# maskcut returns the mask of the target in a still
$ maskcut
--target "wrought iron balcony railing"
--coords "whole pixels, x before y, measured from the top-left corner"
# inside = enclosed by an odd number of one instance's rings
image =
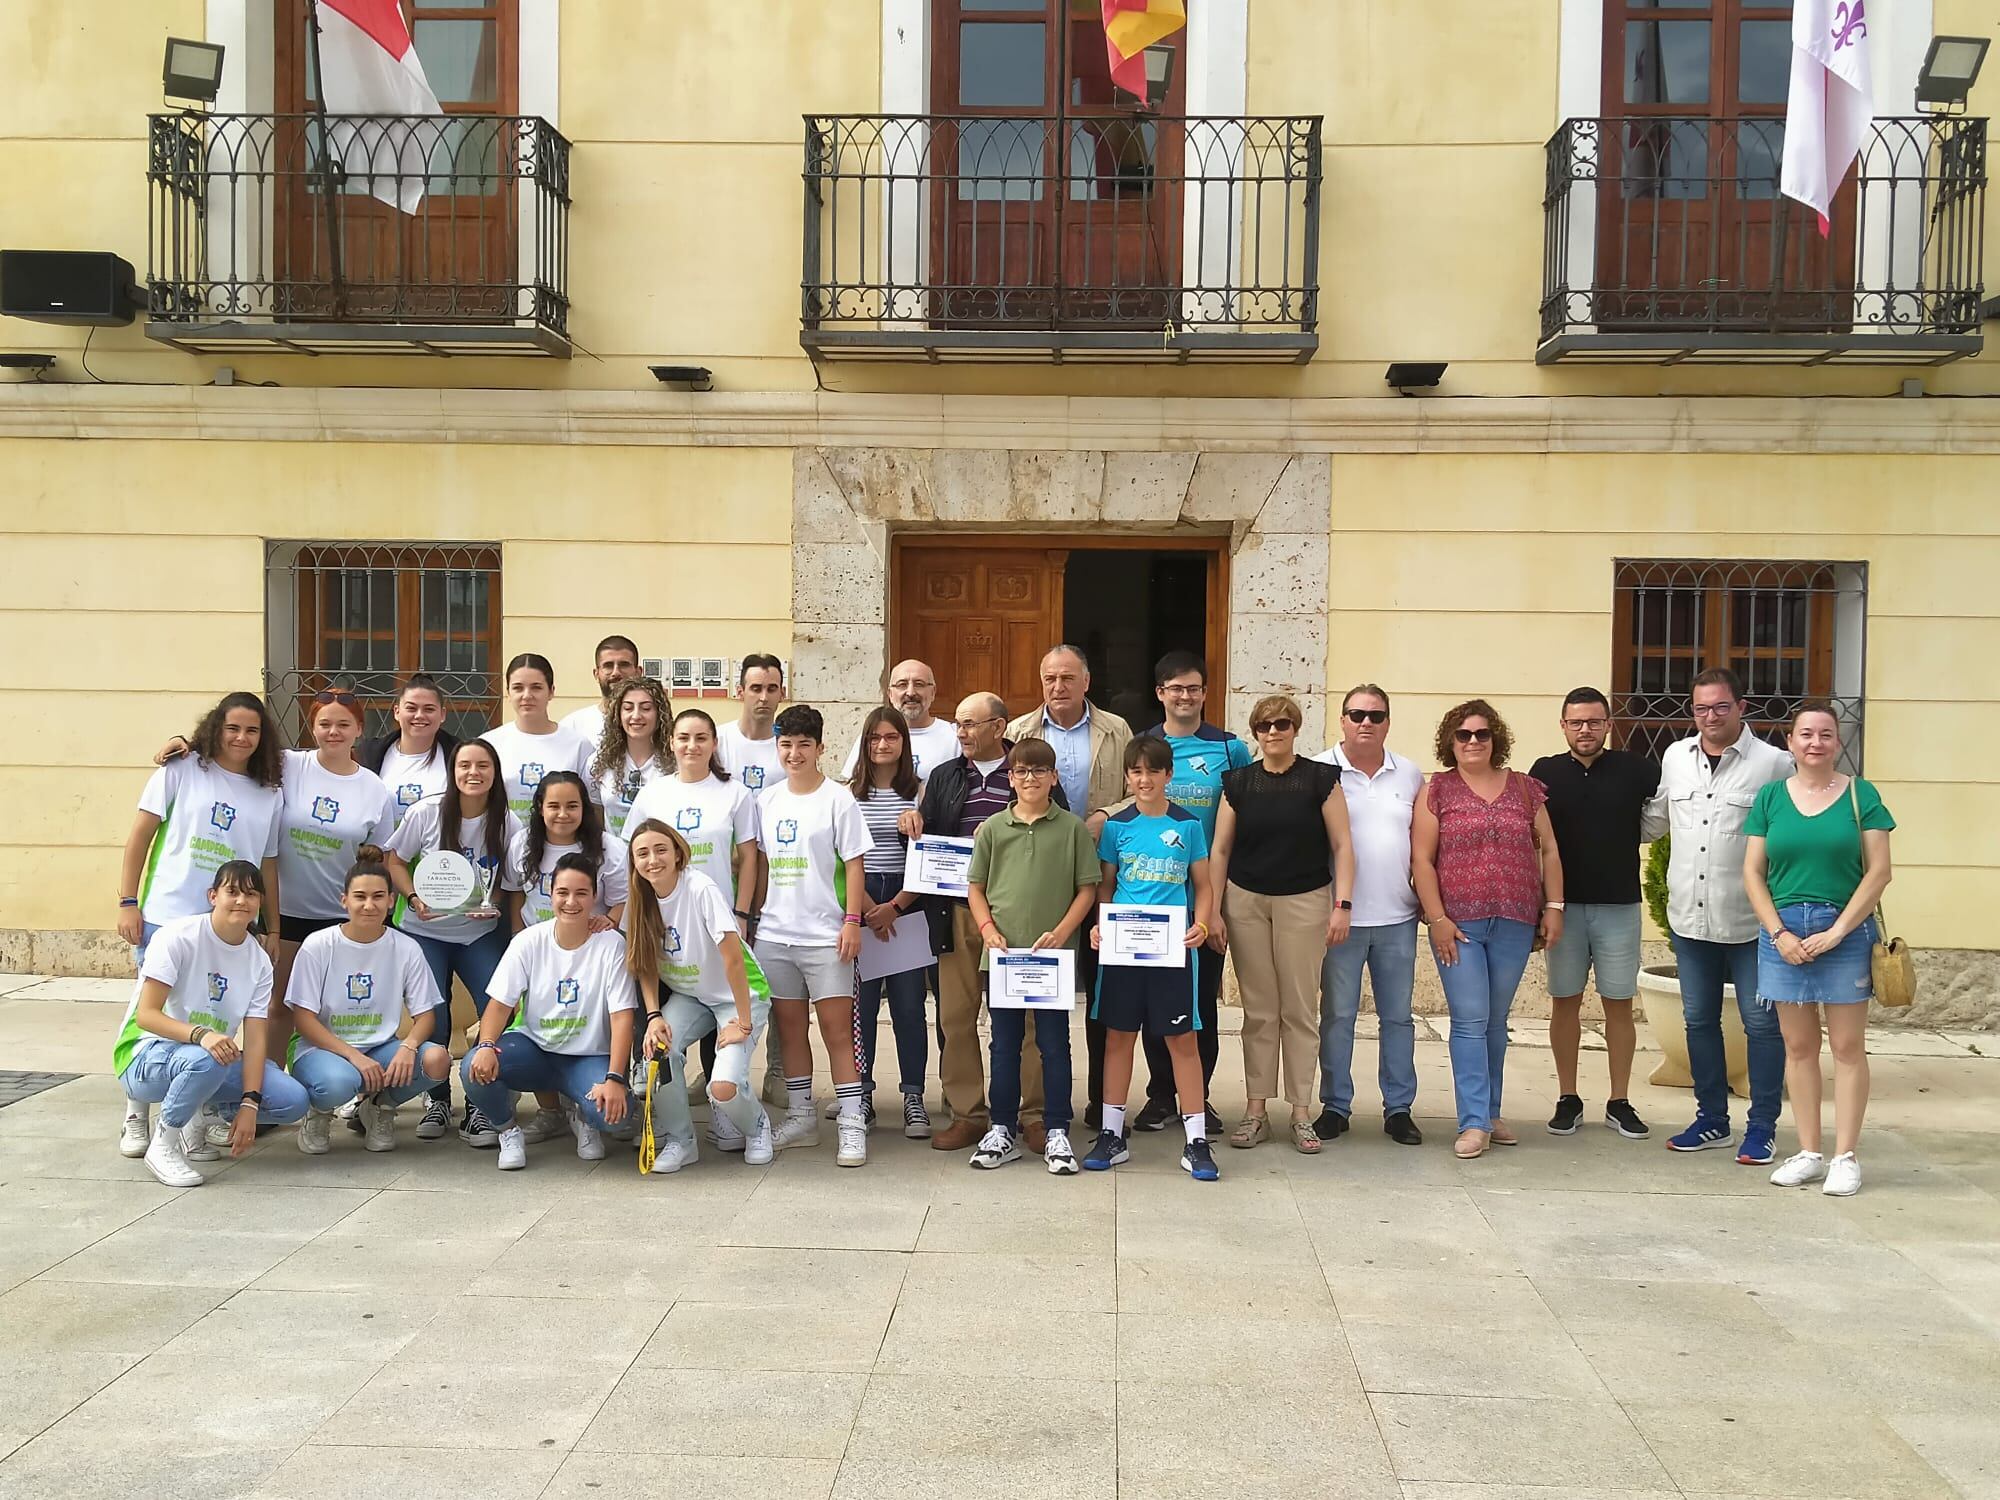
[[[314,352],[424,352],[567,355],[569,142],[539,117],[475,115],[405,116],[233,115],[190,111],[150,116],[149,334],[195,352],[272,348]]]
[[[1824,238],[1812,210],[1779,194],[1784,120],[1649,116],[1568,119],[1548,143],[1540,361],[1936,364],[1979,351],[1987,126],[1985,118],[1944,115],[1877,119],[1834,206]]]
[[[802,343],[817,357],[940,358],[1309,359],[1317,345],[1321,117],[1187,117],[1079,112],[1050,116],[899,115],[809,116],[805,120]]]

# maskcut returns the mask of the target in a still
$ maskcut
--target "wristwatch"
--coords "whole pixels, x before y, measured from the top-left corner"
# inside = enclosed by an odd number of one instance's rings
[[[1354,903],[1350,900],[1335,900],[1334,905],[1337,909],[1352,912]]]

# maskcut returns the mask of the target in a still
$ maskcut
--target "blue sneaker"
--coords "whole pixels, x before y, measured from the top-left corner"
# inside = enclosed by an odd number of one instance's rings
[[[1095,1143],[1083,1160],[1084,1169],[1092,1171],[1106,1171],[1129,1160],[1129,1137],[1106,1130],[1100,1132]]]
[[[1698,1116],[1690,1126],[1667,1141],[1668,1150],[1687,1152],[1729,1147],[1733,1142],[1733,1134],[1726,1120],[1718,1121]]]
[[[1774,1161],[1774,1128],[1761,1125],[1750,1125],[1746,1129],[1741,1148],[1735,1158],[1740,1165],[1765,1165]]]
[[[1186,1145],[1180,1159],[1180,1164],[1184,1170],[1188,1171],[1194,1180],[1206,1182],[1219,1180],[1219,1172],[1207,1141],[1203,1139],[1191,1142]]]

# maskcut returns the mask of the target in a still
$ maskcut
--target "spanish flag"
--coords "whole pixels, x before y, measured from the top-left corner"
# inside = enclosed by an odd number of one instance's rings
[[[1144,101],[1147,95],[1147,83],[1143,54],[1146,48],[1186,26],[1185,0],[1101,0],[1108,49],[1110,78],[1123,90]]]

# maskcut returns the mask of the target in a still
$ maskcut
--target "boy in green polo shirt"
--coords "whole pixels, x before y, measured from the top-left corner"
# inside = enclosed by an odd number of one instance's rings
[[[1053,748],[1044,740],[1023,740],[1008,753],[1015,804],[981,823],[976,833],[968,874],[968,906],[983,940],[982,970],[995,950],[1070,948],[1094,903],[1100,873],[1094,845],[1081,818],[1051,803],[1057,765]],[[989,1007],[992,1032],[989,1095],[991,1127],[973,1151],[971,1166],[991,1170],[1021,1158],[1016,1142],[1027,1009]],[[1035,1010],[1035,1035],[1044,1075],[1047,1170],[1053,1175],[1075,1175],[1079,1166],[1069,1139],[1071,1079],[1069,995],[1059,1007]]]

